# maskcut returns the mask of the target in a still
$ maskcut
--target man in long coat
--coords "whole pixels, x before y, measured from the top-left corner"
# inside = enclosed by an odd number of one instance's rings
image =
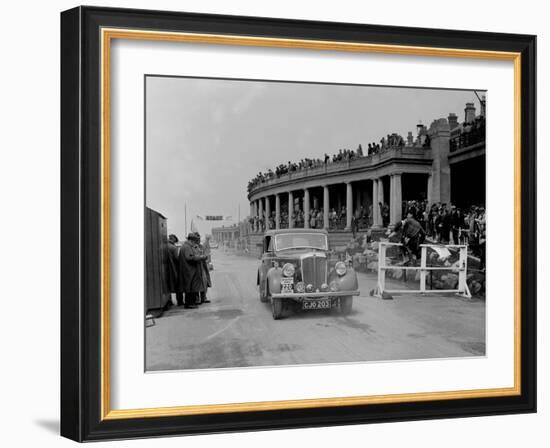
[[[190,233],[180,249],[179,256],[179,274],[180,287],[185,293],[185,308],[197,308],[198,299],[200,293],[203,288],[203,282],[202,263],[208,258],[204,255],[201,255],[196,244],[196,236],[192,233]]]
[[[167,287],[172,296],[175,296],[178,306],[182,306],[184,304],[183,297],[183,293],[178,276],[180,275],[179,268],[179,252],[180,248],[176,245],[179,241],[176,235],[170,234],[168,238],[166,271],[167,279]]]
[[[207,289],[212,286],[210,274],[209,264],[210,260],[210,254],[209,243],[207,239],[204,246],[200,242],[200,234],[195,232],[195,239],[196,249],[200,255],[207,257],[200,264],[199,268],[201,271],[201,276],[203,283],[202,288],[199,294],[199,304],[210,303],[210,300],[207,299]],[[208,249],[207,249],[206,245],[208,245]]]

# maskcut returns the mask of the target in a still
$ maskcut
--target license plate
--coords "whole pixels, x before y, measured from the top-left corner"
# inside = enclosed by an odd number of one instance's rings
[[[282,278],[281,281],[281,293],[292,293],[293,291],[293,279],[291,278]]]
[[[303,300],[302,305],[303,309],[307,310],[314,309],[330,309],[331,307],[331,300],[329,299],[325,299],[321,300]]]

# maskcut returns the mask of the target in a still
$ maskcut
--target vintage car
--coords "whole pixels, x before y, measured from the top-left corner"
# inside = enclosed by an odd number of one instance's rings
[[[257,275],[257,282],[259,289],[259,297],[262,302],[271,302],[273,318],[280,319],[287,308],[306,310],[339,308],[341,314],[348,314],[352,311],[353,297],[359,295],[357,276],[353,268],[345,261],[332,260],[328,245],[328,235],[326,230],[304,229],[267,230],[263,239],[261,261]]]

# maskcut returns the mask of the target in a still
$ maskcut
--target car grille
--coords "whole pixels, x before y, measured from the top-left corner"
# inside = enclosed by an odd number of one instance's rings
[[[324,257],[315,256],[311,256],[302,259],[302,277],[305,284],[312,284],[315,290],[316,289],[320,288],[323,283],[326,283],[327,267],[327,259]]]

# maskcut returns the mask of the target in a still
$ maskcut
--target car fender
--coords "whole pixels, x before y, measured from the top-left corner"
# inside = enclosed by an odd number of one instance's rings
[[[358,290],[358,285],[357,274],[355,270],[351,267],[347,267],[346,274],[340,277],[333,268],[329,274],[329,284],[335,281],[337,286],[340,291],[347,291],[345,290],[353,291]]]
[[[267,281],[268,289],[270,293],[280,293],[281,289],[282,268],[277,267],[273,267],[268,270],[267,275]]]

